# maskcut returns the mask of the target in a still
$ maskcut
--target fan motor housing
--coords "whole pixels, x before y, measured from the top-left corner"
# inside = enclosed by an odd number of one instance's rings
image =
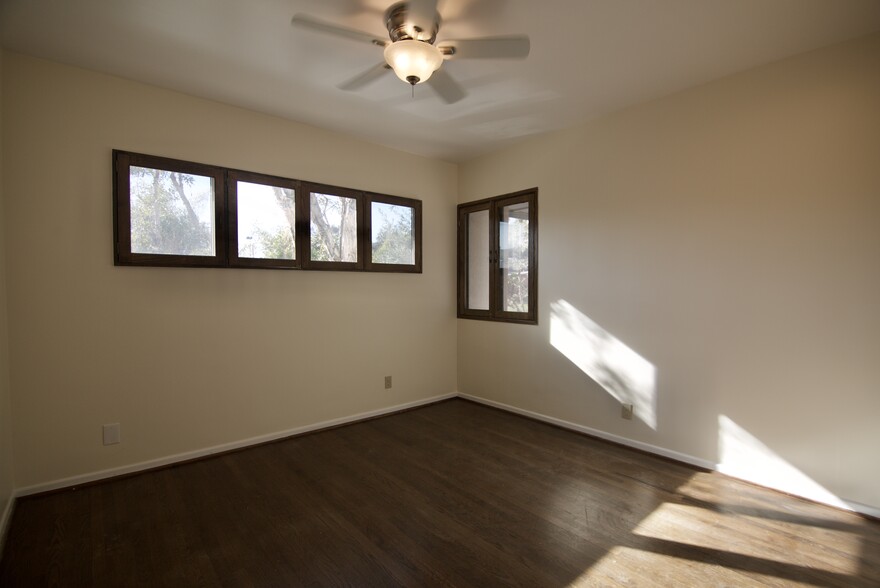
[[[422,41],[432,44],[435,42],[437,34],[439,30],[441,19],[439,13],[435,13],[432,25],[430,30],[422,30],[417,27],[410,26],[407,21],[407,16],[409,12],[409,2],[398,2],[388,8],[385,14],[385,22],[389,33],[390,39],[394,42],[402,40],[415,40]]]

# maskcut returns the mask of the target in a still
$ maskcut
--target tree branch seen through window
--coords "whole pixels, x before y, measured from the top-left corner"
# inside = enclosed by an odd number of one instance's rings
[[[247,267],[273,269],[359,270],[421,273],[421,201],[305,182],[298,180],[128,152],[113,151],[114,189],[114,258],[117,265],[208,267]]]

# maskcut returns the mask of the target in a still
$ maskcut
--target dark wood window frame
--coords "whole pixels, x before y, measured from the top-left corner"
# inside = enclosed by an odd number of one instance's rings
[[[368,271],[407,273],[422,273],[422,205],[421,201],[405,198],[372,193],[367,193],[364,204],[365,220],[364,226],[365,234],[364,242],[367,246],[367,251],[365,267]],[[414,261],[414,265],[378,263],[372,261],[372,206],[374,202],[413,208]]]
[[[228,170],[227,175],[228,184],[226,188],[229,208],[228,254],[230,267],[270,269],[300,269],[303,250],[302,245],[302,227],[305,222],[302,201],[300,182],[285,178],[235,170]],[[295,259],[252,258],[239,256],[238,227],[238,181],[294,190],[295,196],[295,239]]]
[[[114,189],[113,194],[114,234],[114,256],[116,265],[169,266],[190,267],[222,267],[227,265],[225,183],[225,170],[219,167],[167,158],[113,150]],[[131,211],[130,166],[164,170],[209,177],[214,181],[214,256],[152,254],[131,252]]]
[[[303,182],[302,187],[304,209],[310,213],[311,201],[311,194],[316,193],[343,198],[355,199],[356,205],[356,241],[357,253],[355,262],[311,260],[311,220],[310,215],[305,219],[302,230],[298,231],[303,237],[304,249],[303,268],[314,270],[364,270],[365,242],[364,199],[362,191],[322,184]]]
[[[113,199],[114,265],[176,267],[211,267],[385,272],[406,273],[422,273],[422,204],[420,200],[381,194],[234,169],[118,150],[113,150]],[[214,182],[214,256],[152,254],[136,253],[131,250],[130,166],[151,168],[210,177]],[[248,258],[238,256],[237,181],[255,183],[295,190],[295,259]],[[310,196],[312,192],[354,198],[357,202],[357,245],[358,253],[356,262],[311,261]],[[415,246],[414,264],[378,264],[371,261],[372,243],[370,225],[371,205],[373,201],[413,207]]]
[[[486,199],[460,204],[458,208],[457,305],[457,318],[530,324],[538,324],[537,308],[538,298],[538,188],[530,189]],[[502,291],[501,284],[503,273],[500,262],[500,216],[504,207],[523,202],[529,203],[529,237],[528,310],[524,312],[502,311]],[[489,309],[468,309],[468,271],[469,255],[468,246],[468,214],[488,210],[489,224],[489,242],[487,263],[489,268]]]

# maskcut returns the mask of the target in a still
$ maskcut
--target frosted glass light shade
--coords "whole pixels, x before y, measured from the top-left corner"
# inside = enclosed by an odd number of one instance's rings
[[[414,85],[428,80],[434,71],[438,69],[442,63],[443,57],[439,49],[425,42],[413,40],[402,40],[390,44],[385,47],[384,54],[385,60],[392,68],[399,79]]]

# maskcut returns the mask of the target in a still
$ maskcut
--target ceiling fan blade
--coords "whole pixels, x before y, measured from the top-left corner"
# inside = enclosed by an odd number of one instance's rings
[[[450,59],[469,58],[525,59],[530,53],[530,41],[528,36],[519,35],[517,36],[491,37],[465,40],[447,40],[438,44],[438,48]]]
[[[368,33],[340,26],[320,20],[310,16],[302,14],[295,14],[291,21],[292,25],[297,26],[315,31],[326,33],[342,37],[357,41],[368,43],[384,47],[389,41]]]
[[[430,33],[434,28],[434,24],[437,17],[437,6],[438,0],[409,0],[408,15],[407,19],[411,25],[418,27],[422,31]]]
[[[341,84],[338,87],[343,90],[348,91],[355,91],[379,79],[392,68],[383,61]]]
[[[433,73],[426,83],[436,92],[444,102],[451,104],[459,101],[464,98],[466,94],[462,87],[442,68]]]

